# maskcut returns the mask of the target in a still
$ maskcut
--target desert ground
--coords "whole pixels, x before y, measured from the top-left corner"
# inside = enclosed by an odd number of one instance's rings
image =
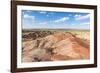
[[[63,29],[52,30],[44,29],[46,30],[41,29],[43,30],[36,30],[32,29],[30,30],[23,29],[22,32],[22,62],[33,62],[50,61],[59,61],[76,60],[80,60],[89,59],[90,57],[90,44],[89,46],[90,37],[89,30],[69,30]]]

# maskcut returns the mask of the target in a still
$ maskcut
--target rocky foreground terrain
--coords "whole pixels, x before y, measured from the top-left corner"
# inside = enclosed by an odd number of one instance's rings
[[[41,32],[43,33],[39,32],[38,33],[37,35],[33,33],[29,35],[31,35],[31,37],[27,36],[30,34],[26,35],[28,34],[25,34],[21,37],[25,38],[23,40],[22,55],[22,62],[32,62],[47,61],[53,61],[68,60],[72,60],[85,59],[89,59],[89,42],[88,40],[84,40],[76,36],[71,33],[67,32],[49,32],[49,35],[48,33],[46,32]],[[42,34],[45,33],[45,34],[47,33],[47,34],[48,35],[44,35]],[[30,37],[30,41],[29,39]]]

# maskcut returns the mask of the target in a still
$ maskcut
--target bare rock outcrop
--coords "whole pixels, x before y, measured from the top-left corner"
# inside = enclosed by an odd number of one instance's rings
[[[88,42],[83,40],[79,38],[78,38],[72,34],[71,33],[63,32],[56,32],[54,33],[44,37],[35,39],[35,40],[23,42],[22,62],[30,62],[45,61],[51,61],[66,60],[70,60],[85,59],[89,59],[89,43],[86,43]]]

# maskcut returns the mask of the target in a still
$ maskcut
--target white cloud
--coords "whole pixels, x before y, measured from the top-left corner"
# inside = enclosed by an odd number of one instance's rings
[[[31,10],[26,10],[28,11],[22,11],[23,16],[24,15],[32,12]]]
[[[67,21],[65,20],[69,20],[69,17],[64,17],[59,19],[58,19],[53,22],[57,22],[56,23]]]
[[[46,16],[48,17],[54,14],[53,12],[49,12]]]
[[[27,18],[29,16],[26,14],[24,14],[24,18]]]
[[[77,15],[75,16],[75,20],[82,20],[86,19],[90,17],[90,14],[88,14],[83,16],[81,15]]]
[[[25,13],[23,17],[29,19],[33,19],[34,21],[35,17],[35,16],[30,15],[26,14]]]
[[[79,14],[77,14],[73,17],[78,18],[76,17],[81,17],[81,15]]]
[[[79,25],[89,25],[91,23],[87,22],[85,22],[81,24]]]
[[[35,23],[35,16],[30,15],[28,14],[24,14],[22,20],[22,27],[25,28],[32,28]]]
[[[39,13],[44,14],[48,13],[45,11],[40,11]]]
[[[48,17],[49,17],[49,14],[45,15]]]

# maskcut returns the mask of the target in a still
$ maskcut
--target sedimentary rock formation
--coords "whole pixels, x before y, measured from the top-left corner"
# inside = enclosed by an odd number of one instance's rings
[[[89,59],[89,42],[83,40],[77,37],[70,33],[64,32],[53,32],[55,33],[50,33],[50,34],[44,37],[45,36],[41,37],[40,37],[30,41],[23,42],[23,47],[22,58],[22,62],[30,62],[45,61],[51,61],[66,60],[70,60],[85,59]]]

